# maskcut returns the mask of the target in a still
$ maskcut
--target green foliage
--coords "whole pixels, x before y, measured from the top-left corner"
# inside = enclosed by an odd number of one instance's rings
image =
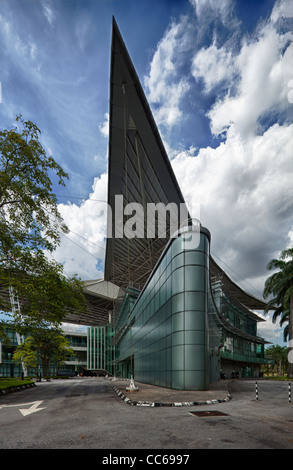
[[[268,298],[270,294],[273,296],[267,305],[266,311],[274,309],[274,313],[272,319],[274,323],[277,321],[278,317],[281,317],[280,322],[280,326],[283,326],[285,322],[289,323],[289,319],[290,309],[293,310],[293,248],[282,251],[279,259],[274,259],[270,261],[267,268],[270,270],[279,269],[265,281],[264,298]],[[288,325],[284,331],[284,340],[291,339]],[[287,261],[285,260],[288,258],[292,258]]]
[[[83,282],[76,278],[67,278],[63,275],[61,266],[55,263],[46,262],[41,267],[36,265],[34,275],[24,277],[21,275],[10,279],[10,283],[17,292],[18,297],[22,299],[20,312],[15,312],[13,316],[14,324],[18,332],[24,334],[36,327],[52,326],[57,327],[61,324],[67,314],[80,312],[86,310],[86,302],[82,293]]]
[[[58,211],[56,197],[52,191],[52,183],[49,175],[49,171],[57,172],[58,184],[65,186],[64,180],[69,177],[55,161],[52,156],[48,157],[39,140],[40,131],[35,124],[29,121],[24,121],[21,116],[16,118],[20,125],[20,129],[16,129],[0,131],[0,207],[1,213],[0,236],[0,244],[1,262],[12,268],[18,266],[19,257],[23,257],[23,249],[26,255],[25,262],[30,251],[45,249],[53,252],[59,241],[59,229],[65,231],[67,230]]]
[[[22,117],[17,117],[18,128],[0,131],[0,291],[0,311],[11,312],[11,306],[8,291],[12,288],[14,297],[20,301],[21,315],[15,313],[13,320],[17,328],[33,328],[38,325],[60,325],[66,314],[86,311],[86,303],[82,291],[83,284],[77,277],[67,278],[63,273],[63,266],[51,260],[45,255],[53,252],[60,242],[60,233],[68,231],[58,211],[57,199],[52,190],[51,177],[57,178],[57,184],[64,185],[68,175],[55,161],[52,156],[48,157],[39,140],[40,131],[36,125],[30,121],[24,121]]]
[[[50,329],[36,328],[28,338],[16,348],[13,357],[13,361],[15,362],[34,369],[37,375],[39,365],[42,365],[43,376],[49,376],[49,368],[50,364],[54,366],[60,366],[70,355],[74,355],[74,351],[70,347],[69,343],[60,330],[56,329]]]
[[[287,324],[284,330],[284,340],[289,340],[289,351],[293,349],[293,248],[282,251],[279,259],[273,259],[268,265],[268,269],[271,270],[278,269],[278,271],[271,275],[265,282],[264,297],[266,298],[270,295],[274,296],[268,303],[266,310],[275,309],[273,316],[273,322],[275,322],[279,316],[281,317],[280,324],[282,327],[286,322]],[[289,361],[288,364],[288,376],[293,379],[293,363]]]
[[[29,367],[35,370],[35,374],[37,374],[38,362],[38,358],[36,354],[36,351],[32,347],[31,338],[29,337],[19,346],[16,349],[13,355],[13,361],[17,364],[22,364],[27,368]]]
[[[8,345],[10,344],[10,340],[6,332],[6,325],[3,321],[3,323],[0,323],[0,343],[1,341],[4,345]]]
[[[273,360],[274,362],[274,366],[275,366],[279,369],[280,367],[279,373],[283,368],[283,370],[287,368],[288,362],[288,349],[287,347],[283,347],[279,345],[272,345],[265,349],[265,357]]]

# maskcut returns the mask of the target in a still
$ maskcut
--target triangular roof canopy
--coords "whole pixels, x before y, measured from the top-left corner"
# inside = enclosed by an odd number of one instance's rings
[[[130,285],[139,288],[143,286],[165,245],[169,237],[167,224],[167,238],[138,238],[130,239],[125,237],[121,238],[114,237],[115,202],[115,196],[123,195],[124,206],[131,202],[139,203],[145,208],[147,203],[157,203],[161,202],[166,205],[171,202],[179,206],[184,200],[143,90],[114,18],[113,23],[111,54],[110,89],[109,158],[108,179],[108,203],[112,209],[112,220],[108,221],[113,227],[113,238],[107,238],[105,269],[105,279],[123,287]]]

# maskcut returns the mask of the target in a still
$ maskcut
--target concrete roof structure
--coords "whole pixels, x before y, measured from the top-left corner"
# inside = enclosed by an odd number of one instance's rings
[[[114,304],[118,298],[119,294],[121,295],[121,289],[117,286],[110,282],[101,279],[97,280],[92,280],[84,282],[85,286],[83,291],[88,304],[88,312],[84,314],[77,313],[68,315],[65,320],[66,322],[71,323],[92,326],[99,326],[104,325],[109,322],[109,316],[113,310]]]

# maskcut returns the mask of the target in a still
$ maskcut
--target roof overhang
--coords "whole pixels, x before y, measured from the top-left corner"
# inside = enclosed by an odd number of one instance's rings
[[[215,261],[211,255],[210,257],[210,274],[211,278],[215,277],[221,280],[223,284],[229,293],[234,297],[243,305],[252,310],[265,310],[267,303],[259,299],[245,291],[241,288],[233,281],[229,277],[226,273]],[[259,321],[263,320],[258,317]]]
[[[83,291],[85,297],[87,301],[88,311],[82,314],[71,314],[67,316],[65,321],[69,323],[79,324],[91,326],[100,326],[109,323],[111,314],[113,310],[116,301],[120,292],[120,288],[112,283],[108,282],[103,279],[98,280],[93,280],[85,281]]]
[[[169,238],[170,234],[170,227],[169,220],[166,221],[166,238],[147,238],[146,233],[146,222],[143,227],[143,236],[130,239],[124,236],[118,237],[114,235],[117,228],[118,212],[115,196],[123,196],[122,221],[123,228],[127,219],[124,213],[126,205],[133,202],[138,203],[144,208],[144,217],[147,213],[145,204],[152,203],[162,203],[166,206],[170,203],[175,203],[177,209],[184,200],[141,85],[114,18],[113,25],[111,51],[110,94],[108,191],[108,204],[113,211],[107,222],[112,226],[112,238],[107,238],[105,265],[105,279],[123,287],[130,285],[138,288],[142,288]]]

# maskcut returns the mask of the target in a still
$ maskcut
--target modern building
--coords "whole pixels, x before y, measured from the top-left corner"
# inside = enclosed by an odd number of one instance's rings
[[[264,340],[257,335],[257,323],[264,320],[254,312],[265,310],[266,303],[243,290],[230,279],[210,254],[212,234],[197,221],[192,219],[175,176],[142,87],[116,23],[113,18],[110,81],[108,194],[108,227],[104,279],[87,282],[84,290],[89,306],[88,314],[69,315],[65,321],[89,326],[87,366],[91,370],[105,370],[119,377],[132,377],[137,381],[180,390],[204,390],[224,375],[229,378],[233,372],[243,377],[257,377],[264,360]],[[148,218],[150,208],[153,216],[151,230]],[[174,232],[174,220],[178,221]],[[165,228],[161,231],[163,218]],[[185,217],[181,216],[183,207]]]
[[[233,282],[210,255],[211,235],[208,229],[201,226],[200,222],[191,220],[187,209],[187,220],[184,224],[178,214],[185,202],[170,163],[145,95],[116,23],[113,18],[110,81],[109,163],[108,198],[109,211],[104,280],[88,282],[85,291],[93,309],[107,302],[106,308],[99,312],[99,326],[106,325],[100,345],[101,357],[94,360],[100,366],[99,359],[109,371],[110,363],[103,362],[107,349],[106,342],[111,349],[113,375],[124,377],[133,377],[137,381],[175,389],[190,390],[206,390],[210,384],[225,376],[257,377],[264,360],[264,345],[266,341],[257,335],[257,323],[264,320],[254,312],[265,309],[265,303],[246,292]],[[150,238],[146,218],[150,206],[156,210],[156,226]],[[160,216],[165,216],[165,237],[158,233]],[[129,234],[126,229],[128,223],[136,224],[135,236]],[[138,227],[133,214],[141,209],[142,219]],[[177,232],[172,233],[174,217],[178,219]],[[188,243],[191,234],[195,243]],[[134,211],[128,211],[129,204]],[[93,360],[89,365],[95,367]]]
[[[68,328],[64,330],[64,337],[68,340],[70,347],[74,352],[74,355],[67,360],[61,365],[50,365],[50,375],[71,376],[78,374],[85,369],[87,369],[87,331],[86,329],[78,331]],[[7,325],[5,332],[9,340],[8,344],[0,342],[0,377],[20,377],[24,374],[30,376],[35,376],[38,374],[43,374],[41,363],[37,370],[30,368],[28,370],[24,370],[23,366],[14,362],[13,357],[14,352],[18,345],[26,339],[24,336],[20,336],[11,326]]]
[[[73,351],[74,355],[64,362],[64,363],[58,370],[59,375],[73,375],[79,374],[85,369],[87,369],[87,353],[88,349],[87,338],[87,329],[82,329],[78,330],[71,328],[67,327],[63,329],[65,338],[68,340],[70,347]]]
[[[115,349],[111,342],[113,335],[113,327],[109,324],[104,326],[98,327],[92,327],[87,329],[87,362],[86,369],[89,371],[93,371],[96,373],[114,375]]]
[[[5,344],[0,341],[0,377],[20,377],[23,371],[22,366],[15,364],[12,360],[13,354],[17,346],[25,338],[21,338],[12,328],[5,328],[5,334],[7,335],[9,343]]]

